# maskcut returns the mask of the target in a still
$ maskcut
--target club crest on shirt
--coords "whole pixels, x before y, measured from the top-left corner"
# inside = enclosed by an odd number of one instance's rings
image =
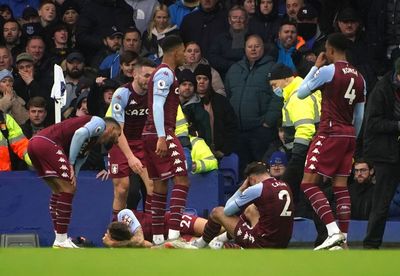
[[[118,172],[118,164],[111,164],[111,173],[113,174],[117,174]]]
[[[116,103],[113,105],[113,108],[114,112],[119,112],[121,109],[122,108],[120,104]]]

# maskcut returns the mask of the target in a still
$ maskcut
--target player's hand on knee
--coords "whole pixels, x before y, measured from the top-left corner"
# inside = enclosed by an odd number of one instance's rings
[[[106,181],[108,178],[110,173],[109,170],[107,170],[103,169],[103,170],[99,172],[96,176],[96,179],[101,179],[102,181]]]

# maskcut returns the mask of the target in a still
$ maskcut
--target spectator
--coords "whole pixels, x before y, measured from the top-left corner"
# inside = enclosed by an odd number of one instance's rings
[[[38,14],[40,18],[40,22],[43,28],[47,27],[49,24],[53,23],[56,19],[56,8],[55,3],[51,0],[42,0],[39,7],[38,12]]]
[[[67,0],[61,5],[60,12],[60,16],[62,20],[67,26],[69,38],[70,45],[68,45],[72,48],[76,48],[76,29],[78,18],[79,18],[80,8],[75,2],[71,0]]]
[[[185,16],[180,27],[182,38],[185,44],[189,42],[194,41],[200,46],[202,53],[205,58],[209,58],[209,49],[216,36],[229,30],[229,26],[227,18],[227,12],[219,4],[219,0],[200,0],[200,4],[199,9]]]
[[[38,79],[43,80],[47,78],[47,82],[52,84],[53,82],[52,78],[48,78],[50,77],[48,73],[52,69],[45,54],[46,45],[42,37],[38,36],[31,36],[28,40],[25,48],[26,52],[32,56],[36,74]],[[43,86],[42,89],[46,89]]]
[[[30,37],[35,36],[42,36],[43,34],[43,28],[40,22],[40,18],[36,9],[32,7],[28,7],[23,11],[23,16],[20,20],[20,22],[22,30],[22,38],[25,43]]]
[[[49,56],[51,64],[56,64],[60,65],[65,60],[67,56],[72,50],[69,45],[69,35],[67,25],[61,22],[56,24],[55,24],[49,28],[49,36],[48,49],[50,57]]]
[[[188,14],[196,10],[199,4],[199,0],[178,0],[173,4],[168,7],[171,18],[171,24],[178,25],[176,26],[180,27],[184,17]]]
[[[398,58],[394,64],[394,69],[386,74],[382,79],[378,81],[369,97],[365,114],[364,131],[364,142],[363,147],[364,157],[368,162],[373,162],[375,171],[376,181],[374,192],[372,196],[372,203],[371,212],[369,218],[367,233],[364,242],[364,248],[379,248],[381,245],[390,203],[395,193],[397,186],[400,181],[400,167],[399,153],[400,149],[398,144],[400,114],[399,110],[400,102],[400,58]]]
[[[47,111],[46,108],[47,104],[45,99],[41,97],[34,97],[29,100],[27,105],[28,109],[29,118],[21,127],[22,130],[25,136],[29,139],[42,129],[48,126],[46,122]]]
[[[120,56],[120,70],[118,75],[112,79],[116,80],[122,85],[133,81],[133,70],[138,58],[139,57],[137,53],[130,51],[124,51]]]
[[[10,149],[21,159],[25,161],[29,166],[33,166],[27,153],[28,139],[24,135],[20,127],[11,115],[7,114],[0,110],[0,167],[0,171],[11,171],[12,169],[11,154]]]
[[[147,28],[148,27],[151,20],[151,16],[153,15],[156,8],[159,4],[157,0],[125,0],[125,1],[128,5],[132,7],[133,13],[133,19],[137,28],[139,29],[141,33],[145,33],[144,32]]]
[[[75,102],[74,109],[75,113],[74,113],[73,117],[79,117],[87,115],[89,115],[89,112],[87,106],[87,100],[89,92],[90,91],[84,91],[81,93],[80,94]]]
[[[139,30],[134,27],[130,27],[125,30],[123,38],[123,44],[122,46],[123,50],[128,51],[132,51],[142,56],[142,45],[141,34]]]
[[[361,19],[356,12],[356,11],[351,8],[346,8],[339,12],[337,19],[337,29],[348,38],[351,42],[351,46],[347,53],[348,58],[351,63],[361,72],[364,77],[366,81],[367,87],[367,91],[371,92],[377,80],[376,73],[372,66],[372,61],[370,58],[368,51],[365,51],[365,48],[368,43],[365,32],[362,28],[362,24]]]
[[[374,170],[373,165],[361,158],[358,158],[354,163],[354,171],[353,169],[354,176],[353,181],[349,181],[349,186],[348,184],[351,203],[351,218],[358,220],[368,220],[371,209],[372,202],[372,198],[374,191],[375,183],[374,174]]]
[[[101,117],[105,117],[106,113],[111,102],[112,96],[116,89],[121,85],[117,81],[109,79],[102,79],[102,81],[98,83],[96,82],[91,88],[87,100],[87,107],[90,115],[92,115]]]
[[[203,138],[210,147],[212,144],[212,138],[210,122],[210,117],[208,113],[204,108],[200,98],[196,92],[197,84],[196,78],[193,72],[188,69],[184,69],[183,71],[179,71],[177,74],[179,85],[179,96],[182,109],[190,128],[193,132],[198,132],[195,136]]]
[[[132,15],[133,13],[132,7],[130,6],[122,0],[91,0],[84,4],[78,19],[76,30],[76,36],[78,48],[83,52],[89,64],[95,53],[94,53],[93,49],[101,49],[103,46],[104,33],[108,32],[112,26],[115,26],[117,30],[124,30],[130,26],[135,26]]]
[[[190,69],[193,73],[199,64],[203,64],[207,65],[210,63],[203,56],[202,58],[202,53],[199,45],[195,42],[190,42],[185,45],[185,51],[184,58],[185,56],[185,61],[184,65],[183,65],[178,68],[182,71],[184,69]],[[212,86],[215,91],[220,94],[224,96],[226,95],[225,92],[224,85],[220,76],[218,72],[213,68],[211,68],[212,78]]]
[[[279,180],[281,180],[284,174],[288,164],[287,158],[285,153],[280,151],[275,151],[272,155],[268,163],[270,168],[269,169],[269,174],[273,177]]]
[[[212,144],[211,148],[215,156],[220,159],[224,156],[229,154],[236,150],[237,136],[238,135],[237,128],[237,118],[231,105],[225,97],[215,92],[211,85],[212,81],[211,67],[209,65],[199,64],[196,68],[194,72],[197,82],[197,93],[200,97],[205,110],[209,113],[212,138]]]
[[[1,46],[0,44],[0,70],[6,69],[10,71],[12,71],[13,59],[10,50],[5,46]]]
[[[283,64],[289,67],[293,72],[297,73],[298,69],[301,65],[299,59],[302,55],[302,52],[307,50],[305,46],[305,40],[301,37],[297,36],[297,30],[296,23],[288,21],[283,21],[279,29],[278,35],[278,39],[272,44],[267,45],[268,53],[275,58],[276,62]],[[307,73],[309,70],[303,70]]]
[[[302,37],[305,41],[305,45],[307,49],[311,50],[317,55],[325,49],[326,35],[322,33],[319,27],[318,22],[318,13],[316,9],[310,5],[302,7],[299,11],[297,15],[297,29],[298,35]]]
[[[11,115],[19,125],[25,123],[28,118],[28,113],[25,107],[25,102],[22,98],[17,95],[13,89],[14,80],[11,72],[6,69],[0,70],[0,110],[6,113]]]
[[[155,8],[151,21],[150,20],[147,30],[143,34],[143,39],[142,37],[143,45],[147,51],[152,54],[152,60],[157,62],[159,64],[163,55],[163,52],[161,48],[161,44],[164,38],[169,35],[179,35],[179,33],[177,25],[172,25],[170,21],[170,17],[167,5],[161,4]]]
[[[243,171],[245,166],[252,161],[260,161],[263,155],[266,151],[270,143],[277,138],[277,123],[281,116],[281,109],[283,105],[282,99],[274,95],[270,85],[265,81],[266,76],[271,70],[274,63],[272,57],[268,56],[264,56],[264,45],[261,37],[255,35],[251,35],[246,39],[245,50],[245,55],[242,60],[232,65],[225,77],[225,86],[228,97],[239,122],[239,144],[238,152],[240,163],[240,171]],[[263,140],[263,143],[258,142]]]
[[[6,21],[3,26],[3,37],[5,44],[10,51],[11,51],[12,55],[14,58],[20,53],[23,51],[22,43],[21,42],[21,34],[22,36],[21,28],[19,24],[16,20],[12,19],[11,19],[7,21]]]
[[[134,27],[129,27],[125,32],[123,37],[121,49],[117,52],[111,54],[106,57],[101,63],[99,67],[101,73],[110,78],[117,78],[120,76],[121,60],[121,55],[125,52],[133,52],[137,55],[143,56],[147,55],[146,51],[142,51],[142,44],[141,35],[138,29]],[[128,57],[132,54],[128,54],[125,58],[125,64],[129,59],[130,61],[134,60]]]
[[[247,32],[248,20],[248,16],[246,12],[243,7],[239,6],[235,6],[230,9],[229,14],[228,20],[230,25],[229,31],[222,33],[216,37],[214,41],[210,47],[210,51],[209,56],[211,65],[218,71],[220,75],[224,78],[226,73],[232,64],[242,59],[244,55],[244,43]]]
[[[31,7],[35,9],[36,9],[40,6],[39,5],[40,0],[32,0],[22,1],[8,0],[4,0],[6,1],[0,1],[5,4],[6,4],[10,7],[13,12],[13,15],[15,19],[18,19],[22,17],[24,9],[28,8],[26,7]]]
[[[14,18],[13,13],[13,12],[10,7],[10,6],[6,4],[2,4],[1,6],[0,4],[0,15],[4,20],[5,21],[10,20]]]
[[[103,38],[103,47],[100,48],[91,63],[91,67],[102,70],[106,69],[101,66],[100,66],[104,59],[108,56],[112,54],[116,54],[120,50],[122,42],[122,38],[123,34],[116,26],[111,26],[104,35]]]
[[[264,43],[271,43],[276,39],[281,22],[281,19],[278,14],[278,0],[261,0],[256,6],[256,11],[254,16],[250,19],[249,24],[249,33],[259,35],[263,39]]]
[[[48,96],[36,78],[34,68],[34,64],[32,56],[25,52],[18,55],[16,59],[16,69],[14,73],[14,89],[17,95],[23,99],[27,104],[31,98],[35,97],[40,96],[46,99]]]
[[[66,83],[66,105],[61,109],[63,113],[71,104],[74,99],[78,97],[77,88],[79,82],[84,75],[85,60],[82,54],[78,52],[73,52],[68,55],[66,61],[65,81]]]
[[[286,13],[290,21],[296,22],[297,20],[297,15],[299,11],[304,5],[304,0],[286,0]]]
[[[238,1],[238,4],[243,7],[246,11],[250,19],[251,18],[252,18],[256,11],[256,1],[254,0],[240,0],[242,1]]]
[[[368,48],[374,65],[373,66],[377,70],[379,77],[390,71],[393,63],[400,55],[399,44],[400,46],[400,31],[399,33],[400,16],[398,16],[400,7],[396,1],[392,0],[376,0],[370,2],[367,19],[365,22],[365,26],[367,34]]]

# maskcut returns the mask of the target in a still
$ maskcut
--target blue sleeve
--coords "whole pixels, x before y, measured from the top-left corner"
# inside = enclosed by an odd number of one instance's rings
[[[111,112],[111,116],[115,119],[120,123],[124,123],[125,121],[125,109],[128,103],[128,100],[131,92],[126,88],[122,87],[117,89],[114,93],[112,97],[111,105],[112,107]]]
[[[334,64],[329,64],[331,65],[323,66],[318,69],[317,67],[313,66],[310,71],[304,79],[300,87],[299,87],[297,95],[299,99],[304,99],[321,86],[326,83],[332,81],[335,72],[335,68]]]
[[[228,216],[231,216],[237,213],[243,207],[250,203],[256,199],[261,196],[263,185],[262,183],[258,183],[248,188],[241,193],[238,190],[227,203],[225,206],[224,210],[224,214]]]
[[[140,223],[132,211],[128,209],[122,209],[118,214],[118,222],[122,222],[126,223],[129,227],[131,233],[134,234],[139,227],[141,227],[141,225]]]
[[[161,68],[155,73],[153,80],[153,107],[152,105],[153,111],[154,121],[158,137],[165,137],[164,118],[164,105],[170,89],[170,86],[173,84],[174,78],[173,72],[167,68]]]
[[[87,140],[92,137],[100,136],[104,131],[106,127],[104,120],[97,116],[93,116],[89,122],[82,127],[75,131],[71,141],[70,148],[69,161],[71,165],[74,165],[77,157],[82,147],[83,143]]]

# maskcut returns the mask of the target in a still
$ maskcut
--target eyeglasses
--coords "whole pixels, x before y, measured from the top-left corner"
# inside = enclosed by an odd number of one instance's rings
[[[369,171],[369,169],[365,168],[361,169],[354,169],[354,172],[355,174],[360,173],[364,173]]]

